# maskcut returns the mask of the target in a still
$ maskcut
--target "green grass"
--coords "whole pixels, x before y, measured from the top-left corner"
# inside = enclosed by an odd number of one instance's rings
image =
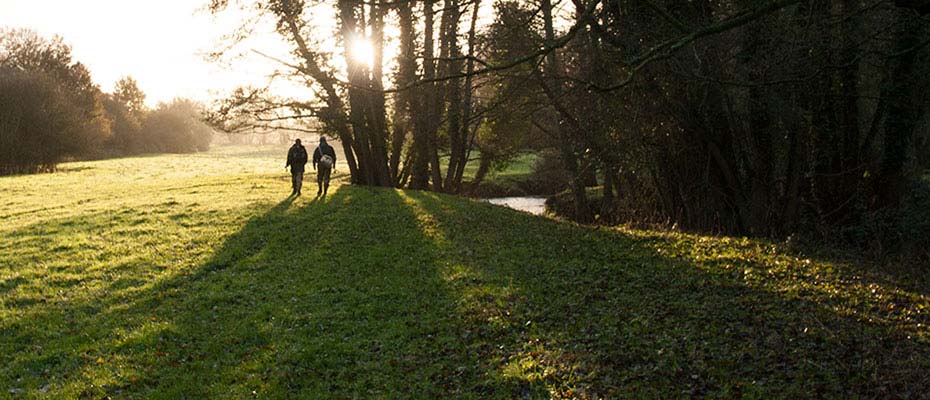
[[[340,186],[326,199],[286,199],[289,184],[280,159],[285,149],[220,148],[204,155],[146,157],[64,165],[62,173],[0,178],[0,364],[0,394],[29,398],[508,398],[833,397],[918,397],[930,392],[930,291],[920,282],[903,282],[863,265],[805,258],[766,241],[576,226],[455,197],[422,192]]]
[[[488,179],[493,182],[498,181],[514,181],[525,180],[533,171],[533,166],[539,157],[538,154],[531,152],[517,154],[503,169],[489,172]],[[475,163],[474,169],[477,170],[477,164]]]
[[[485,176],[479,188],[470,188],[467,194],[477,197],[497,197],[526,195],[528,186],[533,186],[532,180],[533,176],[533,167],[539,157],[538,153],[527,151],[516,155],[513,159],[496,169],[492,168]],[[471,162],[465,165],[465,169],[462,174],[462,180],[466,185],[473,181],[478,171],[478,159],[480,155],[477,150],[471,153]],[[449,158],[441,157],[440,162],[443,173],[445,174]]]
[[[533,167],[539,156],[534,152],[523,152],[518,154],[500,170],[490,170],[485,178],[492,181],[497,180],[524,180],[532,173]],[[477,150],[472,152],[470,156],[472,161],[467,164],[464,170],[463,175],[464,180],[468,181],[474,178],[478,168],[480,154]],[[441,158],[442,167],[444,172],[448,161],[448,157]]]
[[[540,157],[538,153],[532,152],[524,152],[518,154],[510,161],[497,169],[492,169],[487,173],[479,188],[471,188],[469,194],[478,197],[498,197],[531,195],[538,194],[538,182],[534,182],[533,169],[535,164]],[[478,154],[474,151],[471,156],[474,161],[467,163],[463,175],[464,183],[472,182],[478,169]],[[442,159],[443,164],[448,159]]]

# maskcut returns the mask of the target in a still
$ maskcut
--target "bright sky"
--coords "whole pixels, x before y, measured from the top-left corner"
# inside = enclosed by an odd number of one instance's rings
[[[147,96],[146,101],[150,107],[179,96],[206,102],[222,97],[237,86],[249,84],[263,87],[268,81],[268,76],[277,69],[286,68],[249,50],[253,49],[280,59],[289,59],[288,50],[269,24],[256,32],[237,50],[246,56],[232,61],[226,66],[204,60],[203,54],[217,49],[223,36],[235,30],[241,23],[244,14],[233,7],[216,17],[200,10],[209,0],[0,0],[0,27],[32,29],[44,36],[60,35],[71,48],[73,57],[88,67],[96,83],[106,92],[111,92],[117,79],[127,75],[133,76]],[[335,12],[330,6],[320,5],[309,11],[315,28],[311,40],[329,48],[334,48]],[[277,94],[297,97],[312,96],[305,88],[282,83],[273,87]],[[486,0],[482,2],[482,24],[490,22],[493,2]],[[364,57],[354,54],[370,52],[364,43],[352,46],[354,58],[365,63]],[[397,42],[388,42],[385,51],[386,63],[396,51]],[[389,37],[396,36],[395,27],[388,25],[385,30]],[[336,66],[345,64],[337,53],[333,60]]]
[[[146,102],[151,106],[181,96],[203,101],[210,100],[240,84],[249,83],[261,84],[275,67],[268,62],[237,62],[231,69],[204,60],[202,53],[215,49],[222,35],[229,33],[237,26],[236,16],[228,13],[218,19],[205,12],[197,10],[208,0],[170,0],[148,1],[113,0],[0,0],[0,26],[32,29],[47,37],[57,33],[71,46],[74,59],[86,65],[103,91],[110,92],[118,78],[127,75],[133,76],[147,96]]]

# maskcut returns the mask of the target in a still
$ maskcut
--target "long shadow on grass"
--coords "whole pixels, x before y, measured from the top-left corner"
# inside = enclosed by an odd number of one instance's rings
[[[930,392],[930,345],[926,337],[912,338],[892,324],[874,322],[850,309],[845,316],[813,297],[789,296],[747,284],[741,275],[706,268],[680,256],[659,254],[658,248],[675,248],[670,238],[631,238],[619,232],[578,227],[483,205],[479,207],[429,193],[408,192],[408,205],[421,216],[421,227],[446,258],[448,284],[460,297],[460,309],[486,342],[498,344],[484,351],[494,368],[547,387],[555,396],[665,398],[690,396],[788,398],[821,397],[921,397]],[[742,266],[761,270],[758,265],[743,262]]]
[[[228,238],[207,262],[138,292],[129,304],[106,302],[92,306],[76,326],[99,325],[92,335],[70,330],[61,338],[84,350],[54,359],[23,356],[8,369],[36,371],[51,364],[55,393],[94,397],[136,395],[173,398],[233,397],[288,398],[442,398],[446,397],[489,398],[540,397],[544,388],[519,377],[498,373],[491,362],[461,339],[472,334],[463,317],[457,313],[457,298],[438,271],[442,256],[434,242],[419,229],[419,220],[396,191],[345,187],[331,196],[296,207],[289,199],[271,208]],[[94,387],[89,382],[107,382]]]
[[[2,336],[12,340],[0,378],[36,394],[46,381],[52,397],[272,398],[406,398],[683,397],[691,396],[830,397],[917,397],[928,392],[928,343],[897,335],[892,327],[860,321],[857,315],[842,316],[820,304],[748,286],[743,280],[658,253],[656,245],[666,239],[631,238],[617,232],[592,230],[428,193],[343,187],[331,197],[297,205],[288,200],[272,206],[227,238],[209,260],[134,291],[133,297],[105,296],[98,301],[50,306],[36,327],[66,325],[60,332],[40,333],[23,320],[3,325]],[[28,337],[42,333],[41,343]],[[127,283],[115,281],[113,291]]]
[[[201,269],[182,269],[178,275],[158,273],[167,265],[157,266],[149,265],[165,261],[142,258],[103,267],[93,267],[95,259],[116,260],[115,256],[106,252],[108,244],[104,238],[110,235],[118,236],[113,229],[145,219],[137,210],[125,209],[117,212],[104,212],[42,222],[9,233],[5,239],[25,238],[23,245],[37,250],[26,254],[27,259],[10,260],[24,268],[23,275],[3,285],[6,291],[25,285],[30,292],[10,294],[0,292],[12,317],[0,324],[0,382],[4,393],[22,392],[30,396],[58,398],[97,398],[150,392],[160,385],[161,371],[182,372],[181,366],[192,358],[169,342],[188,329],[181,322],[208,315],[209,310],[193,310],[189,291],[195,279],[206,272]],[[229,250],[213,261],[220,262],[237,257],[248,257],[261,249],[262,238],[253,234],[258,225],[266,224],[270,227],[283,216],[293,199],[289,199],[273,207],[249,229],[250,235],[234,235],[228,244]],[[75,245],[53,246],[46,238],[60,230],[67,230],[63,237],[70,239],[91,233],[101,235],[92,243],[81,241]],[[195,386],[174,390],[174,396],[201,393],[210,385],[206,381]],[[161,246],[181,252],[164,257],[182,262],[188,257],[179,246]],[[188,339],[179,343],[182,350],[192,341]],[[163,222],[179,219],[173,214]],[[159,275],[170,277],[160,282]],[[32,263],[44,264],[37,269]],[[163,245],[164,237],[156,241]]]

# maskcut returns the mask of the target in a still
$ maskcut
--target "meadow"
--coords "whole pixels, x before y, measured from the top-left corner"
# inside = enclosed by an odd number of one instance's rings
[[[335,184],[327,198],[314,198],[309,176],[302,197],[291,198],[283,148],[219,147],[205,154],[153,156],[66,164],[55,173],[0,178],[0,395],[16,398],[599,398],[921,398],[930,392],[930,290],[925,282],[894,275],[853,260],[804,253],[787,245],[764,240],[577,225],[442,194]],[[345,179],[346,168],[340,164],[335,178]]]

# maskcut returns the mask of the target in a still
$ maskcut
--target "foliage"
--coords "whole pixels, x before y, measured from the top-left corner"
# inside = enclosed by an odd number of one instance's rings
[[[546,198],[545,204],[547,213],[555,217],[562,218],[569,220],[574,220],[574,200],[571,192],[567,189]],[[587,207],[590,210],[596,210],[598,205],[602,202],[603,188],[601,187],[586,188],[588,202]],[[594,220],[599,222],[600,216],[596,215]]]
[[[551,149],[547,149],[539,152],[531,167],[532,172],[530,179],[537,188],[536,194],[552,194],[557,193],[568,188],[571,178],[565,170],[562,161],[557,152]]]
[[[238,92],[219,108],[240,110],[260,121],[318,119],[327,130],[342,138],[354,183],[453,192],[475,189],[459,185],[466,162],[479,161],[474,181],[477,187],[494,166],[527,149],[557,151],[571,191],[576,218],[589,222],[592,210],[615,220],[619,215],[667,220],[688,230],[779,237],[800,233],[823,239],[837,231],[857,226],[871,215],[902,208],[914,171],[928,162],[929,58],[925,1],[785,0],[682,1],[595,0],[556,4],[552,1],[496,1],[487,24],[475,29],[481,3],[450,0],[423,2],[337,2],[333,4],[265,0],[236,3],[242,11],[272,20],[294,56],[281,62],[288,78],[311,87],[319,98],[271,101],[270,87]],[[333,9],[340,35],[335,50],[324,44],[308,17],[319,6]],[[342,72],[337,53],[358,38],[372,42],[375,61],[370,67],[350,60]],[[397,40],[396,73],[386,80],[383,72],[391,40]],[[589,211],[586,186],[603,183],[602,203]],[[232,36],[231,49],[251,35],[249,24]],[[234,3],[211,2],[215,13]]]
[[[858,224],[838,230],[830,244],[839,248],[852,247],[872,259],[881,260],[886,264],[899,266],[902,270],[909,270],[924,273],[923,268],[930,264],[930,181],[926,176],[909,184],[908,196],[901,208],[883,209],[870,213]]]
[[[82,64],[72,61],[69,47],[58,37],[48,40],[31,31],[0,29],[0,132],[0,175],[54,170],[56,164],[68,156],[75,156],[94,152],[109,134],[109,125],[103,114],[99,90],[93,83],[87,70]]]
[[[105,95],[103,102],[104,109],[107,117],[111,123],[111,130],[112,134],[106,143],[106,147],[116,154],[128,155],[142,153],[146,147],[142,135],[142,121],[140,117],[144,118],[144,115],[136,115],[130,112],[124,104],[113,95]]]
[[[573,139],[582,146],[578,153],[594,159],[594,164],[617,183],[613,189],[632,211],[649,210],[689,229],[759,235],[786,236],[797,231],[828,239],[830,232],[854,226],[882,208],[897,209],[907,191],[904,187],[923,129],[918,122],[928,109],[925,93],[928,88],[926,30],[916,29],[922,17],[888,3],[875,7],[860,1],[801,2],[687,45],[687,51],[672,52],[640,67],[627,61],[644,49],[655,48],[699,26],[713,26],[744,10],[759,10],[765,2],[684,3],[664,2],[621,2],[629,7],[622,13],[606,8],[597,12],[600,27],[565,48],[571,92],[563,102],[584,128]]]
[[[114,91],[112,96],[115,101],[124,106],[129,114],[138,118],[145,113],[146,107],[144,102],[146,97],[143,91],[138,87],[138,83],[130,76],[124,76],[117,81],[115,85]]]
[[[41,75],[5,69],[0,71],[0,175],[46,171],[54,170],[55,166],[66,154],[68,134],[74,132],[71,128],[76,121],[71,118],[66,101],[52,83]]]
[[[342,186],[330,197],[285,199],[289,178],[279,167],[286,148],[248,148],[218,148],[200,155],[171,155],[64,164],[59,175],[0,178],[0,285],[0,387],[7,393],[18,388],[26,398],[124,397],[129,398],[609,398],[620,397],[871,398],[918,397],[930,391],[930,300],[927,277],[902,279],[872,265],[809,254],[766,240],[588,227],[536,217],[464,199],[426,192]]]
[[[190,100],[177,99],[169,103],[160,104],[158,108],[148,113],[142,126],[142,135],[147,150],[152,152],[185,153],[208,150],[214,131],[201,118],[201,113],[198,105]]]
[[[541,151],[525,151],[514,155],[509,159],[496,160],[487,176],[468,191],[469,196],[487,198],[492,197],[531,196],[550,195],[561,192],[567,188],[569,179],[557,155],[548,148]],[[472,168],[466,171],[466,177],[475,177],[471,173],[477,173],[477,168]]]
[[[158,150],[149,145],[143,135],[142,126],[148,111],[144,103],[145,95],[136,82],[131,76],[125,76],[116,82],[114,92],[105,96],[103,101],[107,117],[112,123],[111,129],[112,135],[106,145],[115,155],[126,155],[137,154],[147,151],[154,152]]]
[[[53,171],[58,163],[66,159],[86,159],[144,153],[202,151],[208,149],[213,131],[203,123],[199,106],[188,100],[178,99],[151,112],[144,106],[145,95],[131,76],[120,78],[113,94],[104,94],[94,85],[88,70],[79,62],[72,61],[71,50],[60,37],[44,38],[32,31],[0,29],[0,118],[0,175]]]
[[[499,160],[493,164],[481,181],[475,180],[481,166],[470,163],[464,172],[469,187],[465,194],[472,197],[486,198],[497,197],[522,196],[540,195],[553,193],[558,190],[550,190],[554,182],[541,180],[536,171],[536,167],[540,162],[541,154],[527,151],[513,156],[507,160]],[[479,152],[474,157],[482,157]]]

